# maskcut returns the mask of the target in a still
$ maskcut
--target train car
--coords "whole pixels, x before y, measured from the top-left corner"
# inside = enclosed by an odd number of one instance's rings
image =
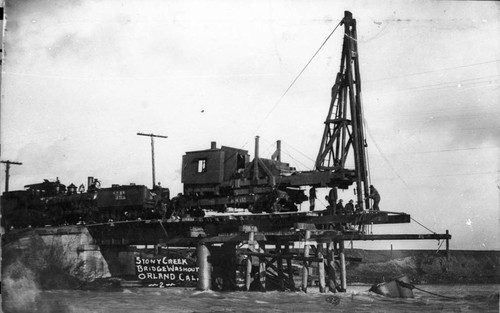
[[[162,217],[158,210],[158,196],[162,196],[154,193],[145,186],[143,185],[115,185],[110,188],[104,188],[97,191],[97,206],[99,210],[99,214],[101,221],[114,220],[114,221],[125,220],[148,219]]]
[[[96,223],[114,221],[160,218],[165,216],[169,202],[169,190],[158,186],[153,190],[149,190],[145,185],[114,185],[109,188],[100,188],[99,181],[89,176],[87,191],[82,184],[79,188],[72,184],[66,187],[57,180],[53,182],[46,180],[42,183],[26,185],[24,190],[5,192],[2,196],[2,224],[5,229],[63,225],[68,224],[75,224]]]

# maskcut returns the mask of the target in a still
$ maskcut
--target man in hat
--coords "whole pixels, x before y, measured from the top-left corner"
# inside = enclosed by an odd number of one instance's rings
[[[309,192],[310,210],[310,211],[314,211],[315,205],[315,201],[317,197],[316,196],[316,190],[314,186],[310,188]]]
[[[345,205],[344,209],[347,215],[353,215],[354,213],[354,204],[352,199]]]
[[[337,205],[336,203],[335,212],[336,214],[340,215],[344,214],[344,210],[343,201],[342,199],[339,199]]]
[[[369,190],[370,188],[370,194],[368,197],[368,198],[373,199],[374,203],[372,209],[375,211],[380,211],[379,207],[379,203],[381,199],[379,192],[377,191],[373,185],[370,185]]]

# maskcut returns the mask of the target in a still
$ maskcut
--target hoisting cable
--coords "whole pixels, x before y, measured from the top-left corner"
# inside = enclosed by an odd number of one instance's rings
[[[282,141],[283,144],[289,147],[306,158],[313,162],[315,162],[316,161],[309,156],[305,154],[298,149],[292,146],[286,142],[284,141]],[[314,168],[310,168],[306,166],[305,167],[311,170]],[[300,164],[304,165],[303,163]]]
[[[435,253],[436,254],[438,253],[442,245],[445,241],[443,240],[438,240],[438,247]]]
[[[380,155],[384,160],[397,177],[401,180],[407,189],[409,189],[409,187],[405,180],[403,179],[392,165],[391,163],[382,150],[378,145],[370,131],[367,126],[367,124],[364,124],[366,131],[368,135],[371,139],[371,143],[373,143],[375,147],[378,151]]]
[[[434,234],[438,234],[437,233],[427,227],[413,218],[413,217],[410,216],[411,221],[412,220],[430,232]],[[406,213],[402,212],[386,211],[382,211],[386,213],[399,214],[404,214]]]
[[[269,111],[268,115],[273,111],[275,107],[287,93],[295,83],[308,66],[319,52],[333,34],[337,28],[341,25],[343,20],[341,20],[327,37],[321,45],[313,55],[307,63],[296,77],[285,91],[273,108]]]
[[[410,217],[412,221],[413,220],[414,221],[421,226],[429,231],[434,234],[438,234],[437,233],[433,231],[416,220],[414,218]]]
[[[395,281],[403,287],[411,289],[416,289],[423,292],[437,296],[449,299],[457,299],[459,298],[453,297],[451,297],[442,295],[425,290],[415,286],[415,285],[398,280]]]
[[[282,149],[282,153],[283,152],[287,155],[294,161],[295,161],[296,164],[299,164],[305,168],[309,167],[305,164],[301,162],[295,158],[294,158],[292,154],[291,154],[287,151],[283,151]]]
[[[341,24],[342,24],[343,20],[343,18],[335,27],[320,46],[307,63],[302,69],[292,82],[278,100],[268,112],[257,127],[254,132],[254,135],[258,131],[265,121],[274,110],[280,103],[281,101],[292,87],[312,61],[323,47],[333,34],[336,30]],[[242,146],[245,147],[251,139],[250,137],[245,144]]]

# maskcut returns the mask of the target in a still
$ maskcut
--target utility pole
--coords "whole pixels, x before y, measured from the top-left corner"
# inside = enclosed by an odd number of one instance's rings
[[[22,163],[18,162],[11,161],[7,160],[8,161],[0,161],[2,163],[6,164],[6,168],[5,173],[6,171],[5,180],[5,192],[8,192],[9,190],[9,179],[10,165],[22,165]]]
[[[151,142],[152,160],[152,181],[153,185],[152,188],[154,188],[156,184],[155,177],[155,166],[154,147],[154,137],[161,138],[168,138],[168,136],[158,135],[152,134],[137,133],[137,135],[142,136],[147,136],[151,138]]]

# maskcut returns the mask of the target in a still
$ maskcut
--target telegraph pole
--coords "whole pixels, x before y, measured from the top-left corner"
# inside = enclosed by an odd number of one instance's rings
[[[10,165],[22,165],[22,163],[18,162],[11,161],[7,160],[8,161],[0,161],[2,163],[6,164],[6,168],[5,173],[6,171],[5,180],[5,192],[8,192],[9,190],[9,179]]]
[[[167,136],[152,134],[137,133],[137,135],[142,136],[147,136],[151,138],[151,142],[152,160],[152,181],[153,185],[152,188],[154,188],[156,184],[155,179],[155,167],[154,148],[154,139],[155,137],[160,138],[168,138],[168,136]]]

